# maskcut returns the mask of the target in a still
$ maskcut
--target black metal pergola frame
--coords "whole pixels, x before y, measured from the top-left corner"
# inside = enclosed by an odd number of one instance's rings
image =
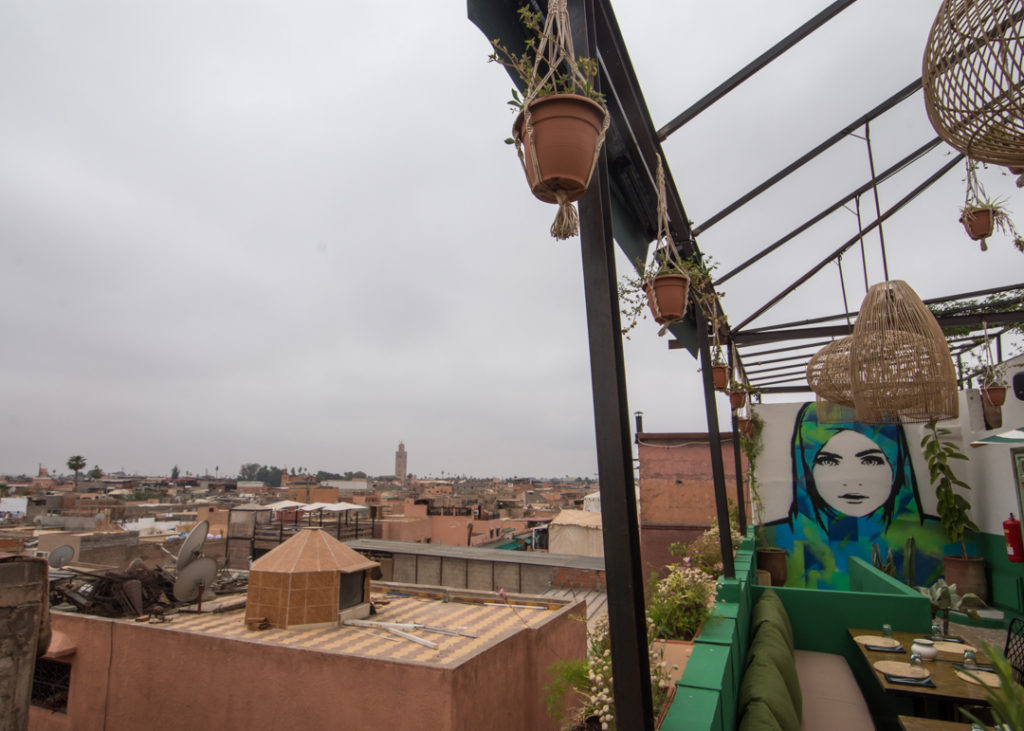
[[[653,729],[654,719],[651,698],[639,536],[614,253],[616,242],[630,262],[644,258],[657,233],[656,162],[663,140],[856,1],[837,0],[660,129],[654,127],[609,0],[568,0],[576,52],[598,60],[600,86],[612,120],[589,189],[580,203],[581,245],[591,368],[598,469],[600,485],[616,718],[619,728]],[[756,328],[748,326],[955,167],[963,158],[956,155],[887,211],[875,210],[878,217],[732,329],[722,313],[716,339],[728,347],[730,365],[764,393],[808,392],[803,374],[809,355],[833,338],[851,333],[851,313]],[[667,207],[671,233],[685,258],[700,254],[695,238],[841,140],[921,90],[919,78],[843,128],[700,225],[692,228],[666,161]],[[717,404],[711,376],[711,332],[699,307],[691,307],[687,319],[672,326],[671,349],[687,349],[700,360],[718,524],[728,526],[728,511]],[[544,13],[545,0],[467,0],[469,18],[490,38],[517,52],[525,47],[525,35],[515,11],[525,3]],[[870,180],[717,280],[716,286],[763,259],[839,208],[907,167],[941,143],[936,137],[879,174],[873,168]],[[1024,307],[1009,311],[940,317],[943,327],[1015,324],[1024,320]],[[736,492],[741,530],[746,531],[744,488],[739,453],[736,449]],[[725,580],[735,579],[729,531],[721,531]],[[951,301],[1008,289],[1000,288],[940,299]],[[771,343],[799,343],[763,348]]]

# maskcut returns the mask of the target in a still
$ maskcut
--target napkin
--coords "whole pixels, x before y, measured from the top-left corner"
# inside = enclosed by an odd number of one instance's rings
[[[890,683],[895,684],[900,684],[917,686],[934,688],[936,687],[930,678],[924,678],[920,679],[908,678],[884,674],[885,679]]]

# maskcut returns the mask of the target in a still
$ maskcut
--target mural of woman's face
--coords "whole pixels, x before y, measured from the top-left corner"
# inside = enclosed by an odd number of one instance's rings
[[[848,516],[861,517],[871,514],[886,502],[892,488],[893,470],[883,451],[867,436],[851,430],[843,430],[834,435],[815,456],[812,474],[816,488],[821,498],[834,509]]]

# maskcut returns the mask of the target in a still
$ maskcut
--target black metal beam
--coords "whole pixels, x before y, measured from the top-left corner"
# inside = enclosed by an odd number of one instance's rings
[[[658,130],[657,137],[662,141],[743,82],[843,10],[852,5],[855,0],[838,0],[788,35],[739,71]]]
[[[625,373],[615,266],[607,151],[602,151],[589,187],[579,206],[582,260],[589,343],[605,561],[612,671],[616,681],[613,688],[617,726],[622,728],[653,729],[654,722],[642,572]],[[585,44],[577,45],[583,55],[595,55],[599,20],[595,11],[595,0],[574,0],[569,8],[574,18],[585,21]]]
[[[784,394],[805,393],[810,392],[809,386],[768,386],[760,388],[761,392],[765,394]]]
[[[759,328],[744,328],[743,333],[766,332],[778,329],[786,329],[813,324],[848,318],[855,319],[860,311],[852,311],[848,313],[843,313],[772,325]],[[1024,283],[991,288],[965,293],[923,300],[925,305],[941,304],[958,300],[989,295],[1016,289],[1024,289]],[[1002,304],[1024,301],[1024,297],[1017,300],[1006,300]],[[738,328],[732,332],[737,332]]]
[[[873,188],[875,184],[884,181],[940,144],[942,138],[936,137],[864,184],[771,244],[762,249],[756,254],[721,277],[715,282],[715,286],[719,286],[788,242],[843,207],[852,200]]]
[[[824,259],[809,270],[775,297],[739,324],[735,329],[739,330],[766,312],[787,296],[794,290],[812,277],[825,266],[857,242],[862,239],[863,235],[875,229],[883,222],[903,208],[944,175],[958,165],[963,158],[963,154],[958,154],[904,197],[866,227],[848,240]]]
[[[713,372],[707,325],[699,307],[694,307],[695,311],[705,406],[716,507],[723,561],[723,574],[728,579],[735,579],[735,571],[729,522],[724,470],[721,448],[721,439],[717,405],[713,379]]]
[[[718,222],[738,209],[843,139],[852,132],[913,95],[921,88],[921,79],[919,78],[895,94],[833,135],[734,202],[714,215],[706,221],[693,229],[695,235],[702,233]]]
[[[799,339],[805,339],[827,337],[840,337],[849,334],[849,327],[845,325],[756,332],[744,331],[734,331],[732,335],[733,341],[742,346]],[[1024,310],[1003,311],[979,314],[947,316],[936,318],[941,328],[954,328],[972,326],[981,326],[983,322],[987,322],[989,326],[1015,323],[1024,321]]]

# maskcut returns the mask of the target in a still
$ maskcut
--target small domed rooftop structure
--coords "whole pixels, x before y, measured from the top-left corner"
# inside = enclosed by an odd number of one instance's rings
[[[369,594],[370,570],[380,565],[365,557],[318,528],[306,528],[253,563],[250,571],[246,611],[246,624],[265,619],[272,627],[285,628],[301,625],[336,623],[343,618],[361,618],[369,615]]]

